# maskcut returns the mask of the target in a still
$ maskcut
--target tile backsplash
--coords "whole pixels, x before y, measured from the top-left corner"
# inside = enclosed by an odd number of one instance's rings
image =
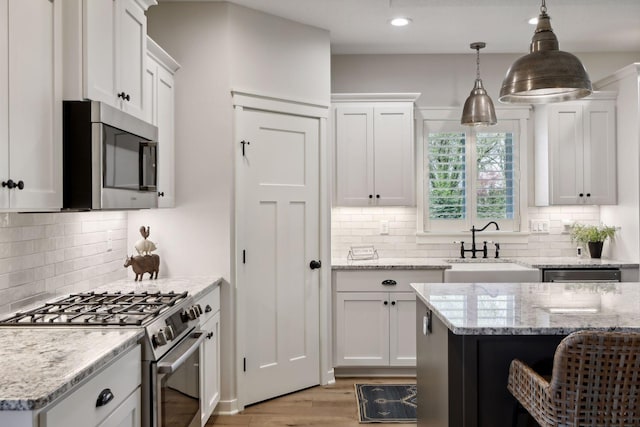
[[[90,290],[96,286],[126,277],[127,272],[123,265],[127,250],[127,212],[66,212],[64,213],[42,213],[34,214],[0,213],[0,313],[14,311],[37,300],[73,292]]]
[[[381,258],[400,258],[433,257],[454,258],[459,256],[459,246],[455,244],[416,244],[416,230],[417,212],[415,207],[366,207],[362,208],[342,207],[333,207],[332,212],[332,257],[337,258],[345,258],[351,245],[373,244]],[[549,233],[538,233],[529,235],[527,244],[501,244],[501,257],[529,256],[576,256],[576,245],[571,242],[569,234],[564,231],[563,221],[576,221],[596,224],[600,221],[599,206],[563,206],[561,207],[532,207],[528,209],[528,220],[549,220]],[[389,234],[380,235],[381,221],[388,221]]]

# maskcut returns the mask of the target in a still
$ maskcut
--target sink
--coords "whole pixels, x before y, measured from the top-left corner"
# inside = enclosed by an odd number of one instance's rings
[[[460,282],[462,283],[493,282],[540,282],[540,273],[538,269],[524,266],[511,262],[453,262],[450,269],[445,270],[444,275],[444,281],[450,283]]]

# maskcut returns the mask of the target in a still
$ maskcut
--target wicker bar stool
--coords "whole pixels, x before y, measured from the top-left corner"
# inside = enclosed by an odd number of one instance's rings
[[[550,381],[546,380],[523,362],[515,358],[511,363],[508,381],[508,390],[542,427],[568,426],[611,427],[616,426],[623,427],[640,426],[640,333],[599,332],[593,331],[580,331],[569,335],[558,345],[554,358],[552,375]]]

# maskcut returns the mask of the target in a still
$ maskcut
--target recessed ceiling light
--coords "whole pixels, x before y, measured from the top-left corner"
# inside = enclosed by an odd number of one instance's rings
[[[533,17],[528,20],[528,24],[533,25],[537,25],[538,21],[538,17],[536,16],[537,17]]]
[[[411,23],[411,19],[402,17],[397,17],[399,18],[395,18],[390,21],[390,24],[397,27],[401,27],[409,25]]]

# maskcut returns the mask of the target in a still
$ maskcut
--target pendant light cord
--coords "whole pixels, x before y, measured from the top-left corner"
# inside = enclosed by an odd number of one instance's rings
[[[545,0],[542,0],[542,3],[540,9],[541,14],[546,14],[547,10],[546,4]]]
[[[477,67],[477,80],[481,79],[480,78],[480,67],[479,52],[480,48],[478,46],[476,49],[477,53],[477,57],[476,61]]]

